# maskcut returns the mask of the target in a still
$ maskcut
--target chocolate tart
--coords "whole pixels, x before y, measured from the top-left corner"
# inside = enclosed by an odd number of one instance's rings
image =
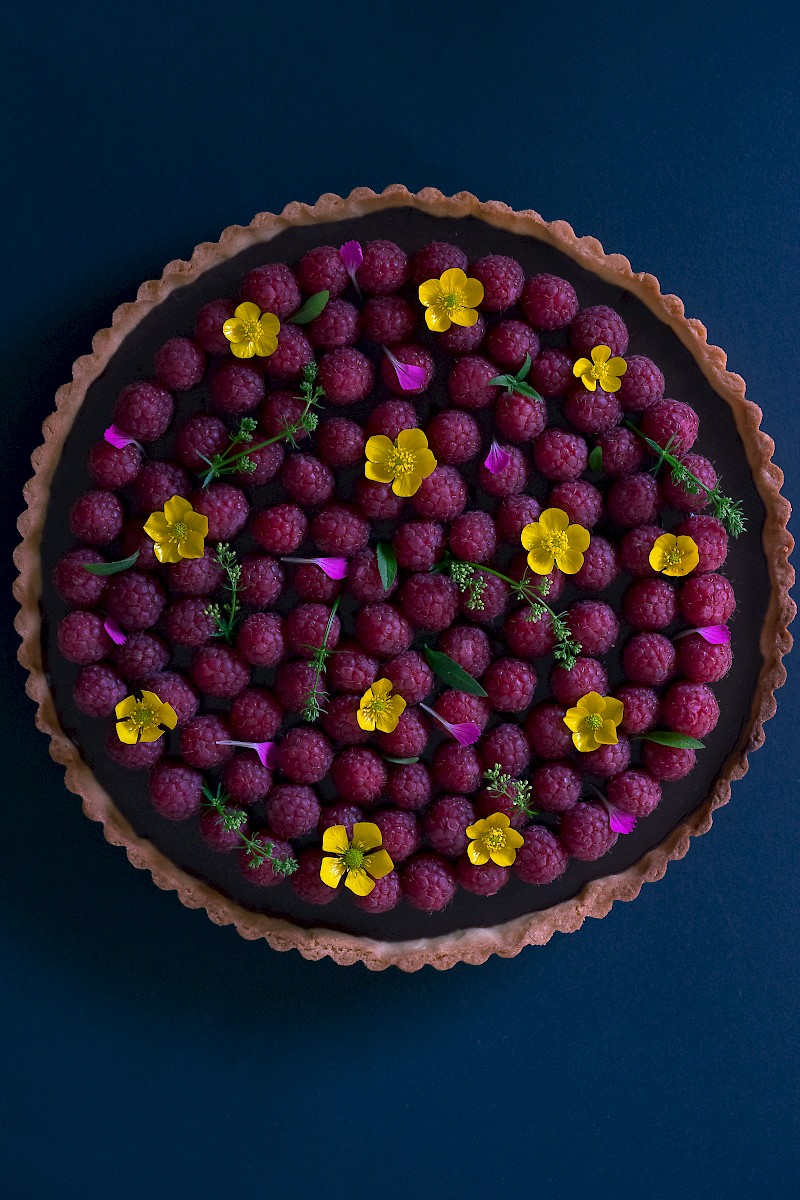
[[[670,861],[685,856],[692,838],[710,829],[713,811],[730,799],[731,783],[747,772],[748,755],[764,741],[764,723],[775,712],[775,691],[786,678],[781,659],[792,643],[787,629],[792,618],[789,505],[780,492],[783,474],[772,460],[774,443],[760,428],[762,411],[745,397],[744,380],[726,370],[725,351],[708,344],[705,326],[686,315],[678,297],[662,294],[654,276],[635,272],[623,255],[606,255],[596,239],[576,236],[568,224],[461,193],[448,198],[432,188],[413,194],[397,184],[380,193],[357,188],[346,199],[326,193],[315,205],[289,204],[280,215],[261,213],[246,227],[230,226],[217,243],[198,245],[190,261],[171,261],[160,279],[141,285],[136,301],[117,308],[110,328],[96,333],[91,354],[75,362],[72,381],[58,390],[55,411],[43,422],[44,442],[33,454],[34,476],[25,487],[26,510],[18,521],[23,540],[16,552],[20,661],[29,673],[27,692],[37,705],[36,723],[50,738],[50,755],[66,768],[66,786],[82,798],[85,815],[102,824],[107,841],[124,847],[133,866],[148,870],[161,889],[175,890],[187,908],[204,908],[215,924],[233,924],[247,940],[264,939],[276,950],[296,949],[309,960],[329,956],[342,965],[361,961],[375,971],[393,965],[407,971],[516,955],[524,946],[545,944],[556,931],[574,932],[587,917],[604,917],[615,900],[633,900],[645,882],[660,879]],[[65,664],[55,650],[55,627],[64,610],[49,584],[54,564],[69,544],[63,517],[81,487],[74,469],[110,421],[115,395],[129,380],[148,373],[154,352],[168,338],[190,327],[197,308],[217,296],[235,294],[245,273],[266,261],[293,262],[314,245],[390,237],[410,253],[434,239],[457,243],[472,259],[486,253],[513,255],[530,275],[547,271],[571,280],[583,304],[609,304],[626,320],[636,352],[652,356],[668,377],[670,394],[689,399],[713,438],[709,450],[729,492],[741,500],[749,535],[732,542],[726,572],[738,588],[737,636],[733,670],[716,688],[723,716],[692,774],[672,785],[660,807],[598,862],[573,862],[553,884],[532,889],[514,880],[491,900],[461,891],[447,908],[431,915],[401,907],[378,918],[344,905],[342,896],[321,911],[303,903],[286,888],[258,890],[242,881],[231,856],[214,855],[193,830],[161,820],[148,803],[146,777],[121,770],[102,753],[102,737],[74,707]]]

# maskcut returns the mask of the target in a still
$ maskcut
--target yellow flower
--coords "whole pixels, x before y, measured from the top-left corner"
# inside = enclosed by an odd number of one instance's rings
[[[691,572],[699,564],[699,551],[696,542],[689,536],[676,536],[670,533],[665,533],[656,539],[649,555],[649,564],[656,571],[669,576],[683,576]]]
[[[394,443],[385,435],[370,436],[366,444],[366,457],[365,474],[368,479],[382,483],[391,483],[394,494],[403,497],[413,496],[419,489],[424,479],[431,475],[437,465],[437,461],[430,449],[424,432],[417,428],[401,431]]]
[[[116,730],[119,740],[126,744],[135,744],[141,741],[152,742],[161,737],[165,729],[174,729],[177,724],[177,716],[171,705],[161,701],[154,692],[143,690],[127,697],[115,706],[115,714],[117,718]]]
[[[419,299],[426,309],[425,317],[428,328],[436,332],[445,332],[453,324],[470,327],[476,324],[478,317],[476,307],[484,299],[484,288],[480,281],[469,278],[459,267],[444,271],[439,279],[428,280],[419,286]]]
[[[360,727],[367,731],[392,732],[396,729],[399,719],[406,707],[406,702],[401,695],[392,694],[392,682],[385,677],[374,683],[362,696],[357,714],[357,720]]]
[[[280,327],[279,319],[273,314],[268,312],[262,313],[257,304],[250,302],[244,302],[235,309],[235,316],[225,321],[222,328],[224,336],[231,344],[231,351],[237,358],[249,358],[255,355],[263,357],[273,354],[277,347],[277,337]]]
[[[548,508],[542,512],[538,521],[524,526],[521,535],[522,547],[529,551],[527,560],[530,567],[536,574],[550,575],[555,565],[566,574],[576,574],[584,563],[584,554],[590,543],[590,534],[583,526],[570,524],[567,512],[558,508]]]
[[[356,822],[353,827],[353,838],[349,841],[345,825],[334,825],[323,832],[322,849],[330,857],[323,857],[320,867],[320,878],[328,887],[336,888],[343,877],[347,888],[359,896],[366,896],[373,890],[376,880],[384,877],[394,869],[394,864],[386,850],[382,848],[382,833],[378,826],[371,822]]]
[[[573,374],[581,380],[588,391],[595,392],[598,382],[603,391],[610,393],[618,391],[620,387],[620,378],[627,370],[627,362],[622,357],[611,357],[611,349],[605,345],[597,345],[591,351],[591,359],[579,358],[573,366]]]
[[[505,813],[497,812],[485,819],[481,819],[466,828],[466,834],[471,840],[468,846],[468,858],[473,865],[479,866],[491,861],[500,866],[509,867],[514,863],[517,850],[523,843],[523,836],[510,826],[510,819]]]
[[[204,540],[208,533],[208,518],[193,511],[190,502],[179,496],[174,496],[164,504],[163,512],[153,512],[143,527],[145,533],[155,542],[154,553],[160,563],[176,563],[183,559],[202,558],[204,554]]]
[[[624,708],[623,703],[613,697],[603,697],[599,693],[592,691],[581,698],[575,707],[568,709],[563,720],[572,733],[572,741],[579,752],[587,752],[595,750],[602,745],[618,744],[617,727],[623,718]]]

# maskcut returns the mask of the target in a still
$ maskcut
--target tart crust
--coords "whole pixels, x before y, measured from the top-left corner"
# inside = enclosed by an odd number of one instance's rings
[[[482,202],[466,191],[449,197],[430,187],[414,194],[401,185],[391,185],[379,194],[367,188],[355,188],[346,199],[326,192],[314,205],[291,203],[279,214],[259,213],[248,226],[227,227],[218,242],[198,245],[189,261],[170,261],[159,280],[142,283],[134,302],[121,305],[113,314],[112,325],[93,337],[92,353],[75,361],[72,381],[57,390],[55,411],[43,421],[44,442],[32,454],[34,474],[23,490],[27,506],[17,523],[23,540],[13,555],[19,572],[13,588],[20,607],[15,624],[22,640],[17,657],[28,673],[26,691],[37,706],[36,725],[50,737],[50,756],[66,768],[66,787],[82,798],[85,816],[102,824],[107,842],[124,847],[133,866],[148,870],[159,889],[176,891],[184,906],[205,909],[214,924],[232,924],[246,940],[264,939],[276,950],[296,949],[307,959],[330,957],[342,966],[362,961],[372,971],[394,966],[410,973],[428,964],[442,971],[460,962],[480,964],[493,954],[512,958],[526,945],[544,945],[555,932],[575,932],[587,917],[603,918],[616,900],[633,901],[644,883],[662,878],[670,861],[686,855],[691,839],[710,829],[713,811],[729,801],[732,782],[747,773],[749,754],[764,742],[764,724],[776,710],[775,693],[787,676],[781,660],[793,643],[788,627],[797,609],[789,594],[795,575],[788,558],[794,542],[786,526],[792,508],[780,492],[784,474],[772,460],[774,441],[760,429],[762,410],[746,398],[743,378],[726,370],[726,352],[707,342],[707,330],[700,321],[685,316],[683,303],[675,295],[662,295],[656,277],[633,270],[624,255],[606,254],[595,237],[578,237],[565,221],[548,222],[532,210],[515,211],[501,202]],[[762,664],[749,715],[705,802],[675,827],[668,837],[625,871],[590,881],[574,898],[493,927],[469,928],[432,938],[392,942],[315,927],[306,929],[277,916],[251,913],[173,864],[151,842],[137,835],[60,726],[42,660],[40,600],[42,585],[40,548],[52,480],[62,449],[89,387],[142,318],[170,294],[214,266],[255,243],[267,242],[290,226],[328,223],[397,207],[411,207],[437,217],[476,217],[491,226],[536,238],[558,250],[595,275],[630,292],[677,335],[719,397],[730,406],[765,513],[762,541],[772,589],[760,640]]]

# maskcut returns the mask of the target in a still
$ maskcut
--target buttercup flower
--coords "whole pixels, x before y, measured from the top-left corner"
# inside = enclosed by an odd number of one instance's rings
[[[360,727],[365,730],[389,733],[396,729],[399,719],[406,707],[406,702],[403,697],[392,692],[393,684],[389,679],[384,678],[375,682],[362,696],[357,713],[357,720]]]
[[[584,563],[584,554],[590,543],[590,534],[584,527],[570,523],[567,513],[560,508],[547,508],[540,515],[539,520],[525,526],[521,534],[522,545],[528,552],[528,565],[536,574],[550,575],[555,565],[566,574],[576,574]]]
[[[683,576],[691,572],[699,564],[699,551],[696,542],[688,535],[677,536],[667,533],[657,538],[649,555],[649,564],[656,571],[669,576]]]
[[[517,849],[523,844],[523,837],[519,832],[511,828],[509,818],[505,813],[497,812],[485,819],[481,819],[466,828],[466,836],[471,839],[467,851],[470,862],[474,865],[479,866],[491,861],[500,866],[509,867],[514,864]]]
[[[597,345],[591,351],[591,358],[578,358],[573,367],[573,374],[581,380],[588,391],[595,392],[598,383],[603,391],[610,393],[618,391],[620,387],[620,379],[627,369],[627,364],[622,357],[612,357],[610,348],[605,345]]]
[[[476,324],[478,317],[476,307],[484,299],[484,288],[481,282],[467,277],[461,268],[452,268],[444,272],[439,279],[428,280],[419,286],[419,299],[426,309],[425,318],[428,328],[436,332],[445,332],[453,324],[470,327]]]
[[[183,559],[202,558],[204,553],[204,540],[208,533],[208,518],[193,511],[190,502],[179,496],[174,496],[164,504],[163,512],[153,512],[143,527],[145,533],[155,542],[154,553],[160,563],[176,563]]]
[[[322,848],[327,856],[323,857],[320,867],[320,878],[328,887],[336,888],[343,877],[347,888],[359,896],[366,896],[373,890],[376,880],[384,877],[393,870],[394,864],[386,850],[382,848],[382,833],[378,826],[371,822],[358,822],[354,824],[352,840],[348,839],[346,828],[342,825],[332,826],[323,832]]]
[[[234,317],[225,321],[222,328],[224,336],[231,344],[231,351],[237,358],[264,357],[273,354],[277,347],[277,337],[280,327],[279,319],[273,314],[268,312],[262,313],[257,304],[247,301],[237,306]]]
[[[152,742],[161,737],[165,729],[173,730],[177,724],[177,715],[171,705],[161,701],[154,692],[143,690],[125,698],[114,708],[117,719],[116,730],[119,740],[126,744],[135,744],[141,741]]]
[[[581,698],[575,707],[568,709],[563,719],[564,723],[572,733],[573,744],[579,752],[590,752],[602,745],[618,744],[617,727],[623,718],[624,708],[623,703],[613,697],[604,697],[593,690]]]
[[[429,448],[426,435],[419,429],[402,430],[394,442],[385,435],[371,435],[366,444],[366,457],[365,474],[368,479],[382,483],[391,483],[394,494],[404,497],[413,496],[419,489],[424,479],[431,475],[438,462]]]

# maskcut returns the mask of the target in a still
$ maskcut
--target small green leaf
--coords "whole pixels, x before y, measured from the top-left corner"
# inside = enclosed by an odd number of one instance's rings
[[[665,746],[680,748],[700,749],[705,748],[702,742],[687,735],[671,731],[652,731],[643,735],[641,739]]]
[[[469,694],[479,696],[487,696],[486,692],[477,680],[449,656],[425,646],[424,651],[427,662],[436,675],[451,687]]]
[[[525,361],[522,367],[516,376],[517,382],[522,382],[527,378],[531,365],[531,358],[530,354],[526,353]]]
[[[596,445],[589,454],[588,459],[588,464],[591,470],[598,472],[602,470],[602,446]]]
[[[376,549],[376,553],[379,572],[383,588],[387,592],[394,582],[397,574],[397,562],[395,553],[391,544],[386,542],[378,542]]]
[[[419,757],[400,757],[388,755],[383,755],[384,761],[394,764],[403,765],[410,765],[419,762]]]
[[[110,576],[121,572],[130,568],[136,564],[139,556],[138,550],[126,559],[105,563],[87,563],[83,564],[84,569],[91,574],[98,576]]]
[[[296,313],[292,317],[288,318],[288,322],[300,325],[308,323],[320,315],[328,302],[330,295],[329,290],[323,290],[310,296]]]

